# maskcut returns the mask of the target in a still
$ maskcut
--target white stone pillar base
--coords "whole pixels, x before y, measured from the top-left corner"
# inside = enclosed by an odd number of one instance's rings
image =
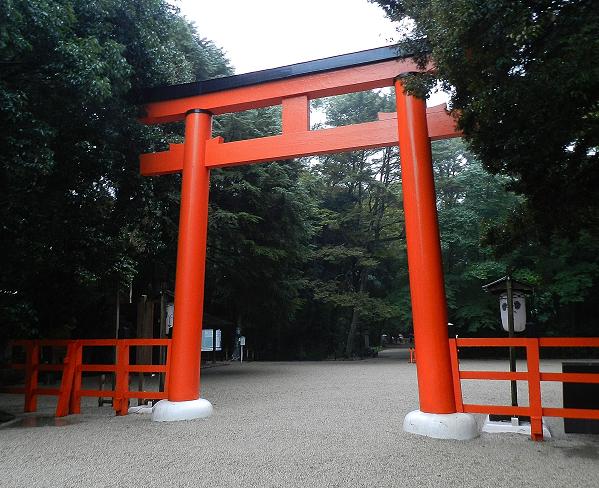
[[[530,422],[526,422],[520,421],[516,418],[511,421],[491,421],[487,414],[484,424],[482,428],[482,432],[489,433],[513,433],[524,434],[530,436],[531,434],[531,426]],[[542,424],[543,430],[543,437],[546,441],[551,438],[551,433],[543,418]]]
[[[436,414],[426,413],[419,410],[415,410],[406,415],[403,425],[404,431],[415,434],[440,439],[469,440],[480,436],[480,429],[474,415],[463,413],[441,414]]]
[[[206,418],[212,415],[213,411],[212,404],[207,400],[201,398],[196,400],[175,402],[167,400],[162,400],[155,404],[152,411],[152,421],[164,422],[167,421],[174,421],[200,419]]]

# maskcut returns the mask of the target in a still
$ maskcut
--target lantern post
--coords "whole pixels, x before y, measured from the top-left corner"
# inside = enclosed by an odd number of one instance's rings
[[[526,324],[526,308],[525,304],[524,293],[531,293],[534,289],[527,284],[514,280],[509,271],[506,276],[482,287],[485,291],[499,295],[500,311],[503,327],[508,333],[508,338],[514,338],[516,332],[524,332]],[[510,380],[511,406],[518,407],[517,380]],[[517,372],[515,347],[509,346],[509,372]],[[510,420],[514,425],[518,425],[519,421],[518,417],[514,417]],[[490,416],[491,420],[502,420],[502,416]],[[518,323],[514,322],[516,313]]]

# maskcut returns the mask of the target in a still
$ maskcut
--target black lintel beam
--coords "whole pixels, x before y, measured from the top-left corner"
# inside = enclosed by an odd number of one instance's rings
[[[176,85],[155,87],[143,90],[141,103],[148,103],[194,96],[290,78],[380,62],[401,58],[409,57],[410,55],[400,51],[397,46],[386,46],[377,48],[315,60],[269,69],[242,74]]]

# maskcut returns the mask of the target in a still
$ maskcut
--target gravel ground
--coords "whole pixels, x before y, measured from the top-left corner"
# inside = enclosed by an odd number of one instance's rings
[[[346,362],[314,362],[244,363],[202,370],[202,395],[213,403],[216,412],[208,420],[170,423],[152,423],[147,415],[113,416],[110,406],[99,408],[92,398],[85,401],[82,415],[68,417],[57,426],[48,418],[54,408],[52,399],[41,399],[37,427],[24,427],[29,419],[0,427],[0,486],[4,488],[37,487],[126,487],[161,486],[186,487],[444,487],[599,487],[599,436],[564,435],[561,419],[549,419],[553,439],[538,444],[519,434],[484,434],[472,441],[442,441],[403,433],[402,424],[405,414],[418,407],[415,367],[404,360],[406,351],[388,350],[376,359]],[[464,399],[470,403],[508,402],[509,388],[506,382],[499,388],[492,382],[464,382]],[[22,406],[22,397],[0,394],[0,410],[17,414]],[[463,361],[462,369],[506,369],[505,361]],[[542,391],[545,404],[560,406],[561,386],[554,385]],[[559,362],[545,362],[543,370],[559,370]]]

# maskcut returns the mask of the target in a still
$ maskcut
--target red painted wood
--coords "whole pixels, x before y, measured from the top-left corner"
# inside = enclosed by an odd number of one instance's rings
[[[401,158],[403,200],[405,220],[410,289],[415,343],[418,351],[417,368],[420,410],[427,413],[444,414],[456,412],[452,373],[448,339],[446,302],[437,215],[431,151],[427,127],[425,101],[405,94],[399,80],[395,83],[398,120],[398,136]]]
[[[302,76],[255,85],[190,97],[151,103],[145,106],[146,116],[141,121],[146,124],[164,123],[183,120],[186,112],[195,108],[201,108],[216,114],[235,112],[281,104],[283,99],[305,94],[309,99],[313,99],[392,86],[396,77],[403,73],[417,71],[418,67],[411,59],[401,59],[342,69],[324,73]]]
[[[599,419],[599,410],[587,409],[559,408],[543,408],[543,415],[550,417],[576,418],[585,419]]]
[[[588,337],[590,338],[540,338],[539,343],[540,347],[599,347],[599,338],[594,337],[594,338]]]
[[[68,347],[66,356],[64,360],[62,376],[61,382],[55,414],[56,417],[62,417],[69,414],[69,407],[73,385],[73,381],[77,364],[77,350],[78,346],[76,341],[73,341]]]
[[[219,139],[212,139],[208,142],[206,152],[206,167],[223,167],[293,158],[305,156],[390,146],[397,144],[397,124],[393,121],[375,121],[366,123],[311,131],[295,132],[274,136],[224,143]]]
[[[282,99],[282,133],[287,134],[298,132],[305,132],[309,130],[309,101],[307,95],[302,95],[294,97]]]
[[[116,390],[116,394],[113,401],[113,408],[118,416],[127,414],[128,410],[128,400],[127,393],[129,389],[129,346],[123,343],[117,345],[117,355]]]
[[[456,339],[458,348],[473,347],[508,347],[512,346],[517,347],[527,347],[527,339],[511,338],[459,338]]]
[[[591,383],[595,384],[599,383],[599,375],[590,373],[540,373],[540,377],[541,381],[554,381],[558,382],[581,383]]]
[[[515,380],[528,381],[528,372],[508,372],[486,371],[460,371],[460,379],[465,380]]]
[[[177,261],[175,287],[174,322],[172,343],[171,376],[169,391],[169,401],[186,401],[199,399],[200,393],[200,370],[205,264],[208,218],[209,170],[205,165],[206,143],[211,133],[211,115],[193,112],[186,116],[185,145],[181,197]]]
[[[455,403],[457,412],[463,412],[463,406],[461,384],[461,377],[459,368],[459,364],[458,353],[455,339],[450,339],[449,341],[452,372],[454,392]]]
[[[521,407],[493,405],[468,404],[464,404],[464,412],[467,413],[493,414],[500,415],[518,415],[525,416],[529,415],[529,407]]]
[[[114,408],[118,415],[127,414],[128,399],[133,398],[161,399],[167,397],[167,390],[170,378],[170,339],[127,339],[123,340],[109,339],[87,340],[26,340],[11,342],[11,346],[18,346],[34,352],[42,346],[67,347],[67,354],[64,364],[52,365],[46,365],[38,364],[37,368],[33,368],[29,358],[35,363],[35,359],[32,354],[28,354],[28,362],[22,367],[28,371],[63,371],[60,388],[45,388],[33,387],[31,381],[25,381],[30,385],[29,389],[25,387],[0,388],[0,392],[8,393],[25,394],[27,399],[37,401],[37,396],[58,396],[56,412],[57,418],[71,413],[80,413],[80,399],[85,396],[100,397],[115,397]],[[166,373],[166,386],[164,392],[129,392],[128,377],[130,372],[156,372]],[[158,346],[167,348],[167,363],[163,365],[129,365],[129,348],[138,346]],[[82,372],[117,372],[117,391],[107,390],[96,390],[82,389],[81,376]],[[117,364],[82,364],[83,346],[88,347],[117,347]],[[20,365],[10,364],[6,367],[13,368]]]
[[[540,373],[540,347],[599,347],[599,338],[551,338],[529,339],[500,338],[470,339],[465,339],[449,340],[450,347],[457,360],[457,347],[494,347],[525,346],[527,350],[527,372],[510,373],[506,372],[476,371],[460,371],[453,368],[454,380],[472,379],[508,380],[513,379],[527,381],[529,389],[529,407],[516,407],[506,406],[463,404],[463,411],[469,413],[476,413],[506,415],[528,415],[531,419],[531,438],[536,441],[543,441],[543,433],[542,416],[589,419],[599,419],[599,410],[589,409],[555,408],[542,408],[542,402],[541,381],[551,381],[585,383],[599,383],[599,374],[583,373]],[[461,400],[455,399],[458,406]]]
[[[222,138],[212,138],[207,142],[206,166],[215,167],[222,167],[294,158],[318,154],[333,153],[354,150],[393,146],[398,144],[397,113],[379,113],[379,121],[348,126],[311,131],[303,130],[308,124],[307,113],[300,109],[307,100],[306,96],[283,101],[283,135],[225,143]],[[140,173],[145,176],[152,176],[180,172],[183,167],[184,144],[171,144],[168,151],[144,154],[140,155]],[[433,107],[427,110],[427,124],[432,124],[429,134],[431,140],[442,139],[459,135],[453,126],[454,120],[443,110]],[[298,119],[294,118],[291,114],[300,114]]]
[[[529,392],[529,400],[531,424],[531,438],[535,441],[543,441],[542,408],[541,388],[539,367],[540,365],[540,357],[538,340],[534,339],[529,339],[527,349],[528,386]]]

